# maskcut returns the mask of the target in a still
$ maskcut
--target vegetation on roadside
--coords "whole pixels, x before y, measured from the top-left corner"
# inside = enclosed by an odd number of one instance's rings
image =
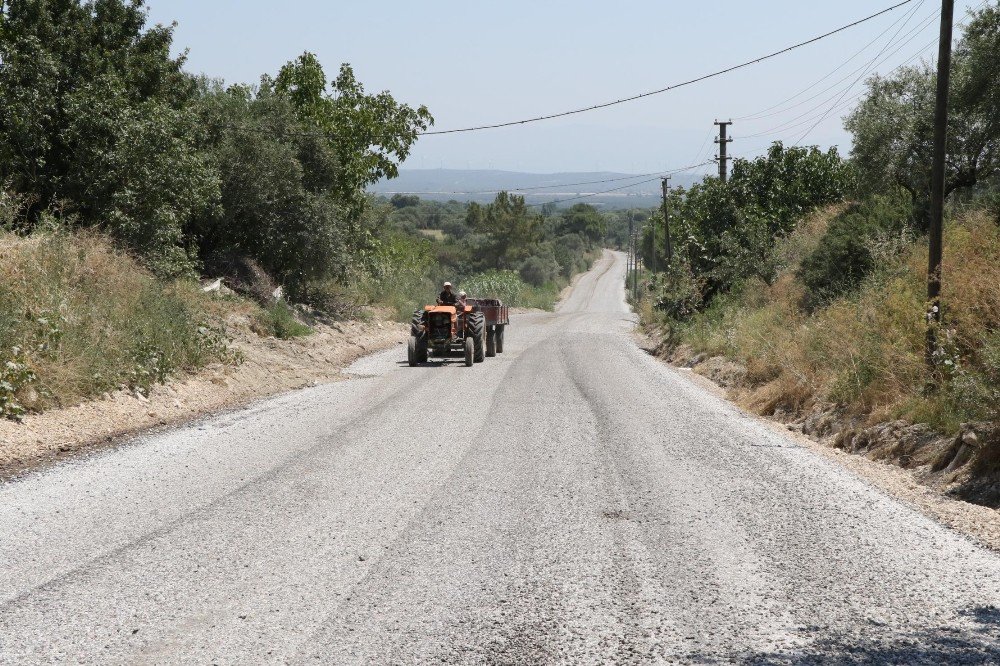
[[[148,24],[144,0],[10,0],[0,3],[0,274],[7,278],[0,286],[0,417],[67,403],[123,386],[137,390],[213,361],[232,362],[220,324],[225,310],[243,313],[258,333],[287,339],[308,334],[307,317],[362,317],[370,306],[388,306],[402,318],[418,303],[432,299],[443,279],[501,295],[515,304],[549,307],[570,276],[585,267],[600,243],[603,217],[587,206],[544,215],[505,193],[489,206],[436,205],[405,198],[379,202],[365,192],[377,180],[394,177],[420,133],[434,122],[427,108],[398,102],[388,92],[368,93],[347,63],[330,79],[313,53],[304,53],[252,85],[234,85],[184,72],[184,56],[172,57],[173,27]],[[239,296],[218,298],[200,292],[196,278],[222,279]]]
[[[947,174],[948,206],[944,245],[943,313],[931,370],[925,359],[926,325],[927,218],[935,73],[927,63],[870,79],[866,96],[845,122],[855,139],[850,159],[812,148],[788,148],[775,143],[767,155],[752,161],[736,160],[728,184],[712,178],[672,197],[674,262],[657,276],[644,275],[638,306],[646,323],[663,331],[668,348],[685,345],[697,353],[728,356],[747,368],[743,384],[749,404],[762,413],[802,414],[818,404],[832,404],[876,422],[899,418],[926,424],[943,433],[957,432],[962,421],[1000,422],[1000,150],[1000,85],[994,71],[1000,51],[1000,8],[992,5],[973,12],[956,49]],[[648,230],[642,248],[647,267],[655,250],[660,267],[667,265],[661,238],[654,250]]]
[[[194,282],[186,280],[160,280],[98,233],[53,230],[22,237],[4,231],[0,238],[0,416],[17,417],[27,411],[70,405],[92,396],[124,388],[143,392],[175,373],[188,371],[211,362],[239,363],[239,355],[230,350],[221,315],[224,308],[236,308],[205,297]]]

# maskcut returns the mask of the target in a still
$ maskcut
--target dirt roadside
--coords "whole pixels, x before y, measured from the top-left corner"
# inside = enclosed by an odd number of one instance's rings
[[[401,323],[375,320],[368,322],[355,321],[315,326],[315,332],[309,336],[287,340],[258,337],[245,326],[236,326],[237,334],[231,345],[245,358],[240,365],[213,364],[196,373],[153,388],[148,396],[123,390],[73,406],[26,416],[22,422],[0,420],[0,480],[8,479],[30,470],[153,428],[179,425],[210,413],[247,404],[255,400],[307,386],[343,380],[342,369],[360,357],[402,343],[409,329]]]
[[[992,550],[1000,552],[1000,513],[995,509],[955,498],[945,494],[946,487],[928,482],[927,470],[922,467],[909,469],[903,468],[887,460],[878,460],[838,448],[835,436],[814,436],[808,435],[784,422],[756,414],[741,407],[743,412],[773,430],[791,438],[806,449],[847,469],[888,495],[903,502],[925,516],[942,524]],[[696,369],[682,367],[656,354],[658,342],[637,328],[634,334],[638,346],[693,383],[727,400],[735,402],[729,389],[709,376],[725,379],[725,368],[710,367],[700,372]]]

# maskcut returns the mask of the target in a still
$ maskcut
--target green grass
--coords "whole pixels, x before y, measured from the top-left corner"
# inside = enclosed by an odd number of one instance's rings
[[[201,293],[195,281],[165,282],[157,279],[99,234],[56,231],[25,237],[0,232],[0,369],[0,416],[17,417],[25,411],[66,405],[119,388],[146,390],[173,375],[183,373],[215,361],[238,362],[238,356],[230,352],[221,322],[224,305]]]
[[[314,330],[298,320],[289,306],[281,300],[261,309],[257,317],[258,332],[267,335],[271,335],[280,339],[290,339],[310,335]]]

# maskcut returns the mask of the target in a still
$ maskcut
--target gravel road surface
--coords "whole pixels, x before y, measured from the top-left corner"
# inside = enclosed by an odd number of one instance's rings
[[[469,369],[457,362],[408,368],[403,347],[356,362],[351,380],[288,394],[172,432],[157,434],[0,486],[0,662],[175,663],[786,663],[1000,663],[1000,559],[762,424],[638,350],[628,333],[634,321],[623,301],[624,256],[608,252],[555,313],[516,316],[506,338],[506,353]]]

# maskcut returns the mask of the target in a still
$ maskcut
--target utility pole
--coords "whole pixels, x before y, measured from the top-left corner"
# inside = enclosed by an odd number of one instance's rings
[[[727,164],[730,157],[727,157],[727,144],[732,142],[733,138],[727,138],[727,127],[732,124],[732,121],[720,121],[716,120],[714,124],[719,126],[720,136],[715,139],[715,143],[719,144],[719,154],[717,157],[719,164],[719,177],[722,183],[727,182],[728,171]]]
[[[633,281],[635,298],[638,298],[639,292],[639,272],[642,268],[643,264],[643,259],[639,250],[640,244],[640,240],[642,236],[642,230],[641,227],[636,230],[635,242],[636,246],[636,260],[637,266],[634,272],[634,277]]]
[[[941,289],[943,211],[946,179],[945,168],[953,20],[954,0],[942,0],[940,27],[936,98],[932,162],[930,209],[929,214],[929,245],[927,294],[928,298],[926,361],[934,372],[934,353],[937,347],[936,328],[941,319],[940,293]]]
[[[666,176],[661,179],[662,189],[663,211],[665,230],[665,242],[667,267],[672,264],[672,247],[669,223],[669,215],[668,202],[669,184],[670,176]]]
[[[656,236],[655,232],[657,224],[651,218],[650,222],[651,232],[651,276],[655,279],[656,272],[657,268],[656,263]]]
[[[627,263],[626,280],[626,289],[629,289],[631,278],[631,272],[634,268],[633,249],[633,227],[634,223],[631,210],[628,212],[629,218],[629,226]]]

